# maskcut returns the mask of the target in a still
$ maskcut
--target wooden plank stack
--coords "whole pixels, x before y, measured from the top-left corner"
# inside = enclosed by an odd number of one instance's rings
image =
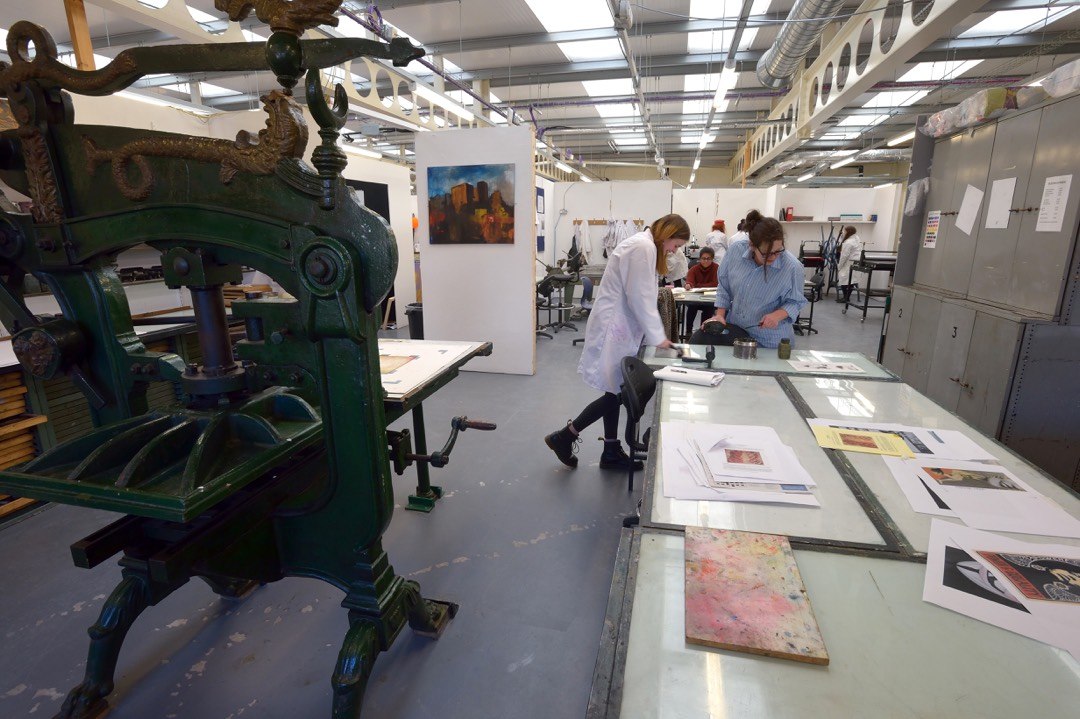
[[[28,414],[26,400],[28,390],[24,383],[21,370],[16,369],[0,375],[0,469],[6,469],[23,463],[36,456],[38,450],[34,435],[34,427],[47,421],[47,417]],[[0,519],[12,514],[34,503],[33,499],[13,497],[0,494]]]

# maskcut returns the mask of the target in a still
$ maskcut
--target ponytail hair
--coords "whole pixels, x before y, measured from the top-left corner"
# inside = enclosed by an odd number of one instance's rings
[[[754,227],[758,225],[764,219],[760,212],[755,209],[749,211],[743,224],[743,228],[748,234],[752,234]]]

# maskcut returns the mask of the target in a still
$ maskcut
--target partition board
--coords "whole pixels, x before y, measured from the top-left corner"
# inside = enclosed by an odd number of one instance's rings
[[[416,137],[416,179],[419,227],[418,231],[424,296],[423,304],[425,340],[493,341],[493,355],[472,360],[464,369],[515,374],[532,374],[535,370],[535,301],[534,268],[536,253],[535,181],[533,163],[534,140],[531,130],[522,126],[422,132]],[[514,241],[510,244],[431,244],[429,234],[428,169],[434,167],[513,164],[514,168]]]

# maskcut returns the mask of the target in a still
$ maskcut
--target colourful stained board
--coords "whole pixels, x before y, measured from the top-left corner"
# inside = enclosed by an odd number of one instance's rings
[[[829,657],[787,538],[782,536],[734,531],[687,527],[685,534],[685,636],[689,643],[823,665],[829,664]]]

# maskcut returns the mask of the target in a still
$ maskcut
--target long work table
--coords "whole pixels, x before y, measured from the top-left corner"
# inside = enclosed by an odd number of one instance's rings
[[[922,601],[931,517],[914,512],[880,456],[822,449],[805,421],[813,417],[961,430],[1029,485],[1080,518],[1080,497],[993,439],[983,435],[883,369],[860,365],[863,371],[850,376],[813,376],[760,359],[753,368],[733,367],[728,348],[717,348],[717,368],[728,373],[717,387],[659,382],[655,397],[639,527],[624,529],[588,712],[589,719],[653,719],[693,717],[968,717],[973,718],[1072,715],[1080,704],[1080,664],[1064,651]],[[787,535],[830,656],[829,666],[819,666],[692,645],[684,639],[684,529],[691,526]],[[674,420],[772,426],[815,479],[821,508],[675,499],[665,496],[660,448],[663,422]],[[1080,546],[1080,540],[1007,535],[1022,539]],[[677,361],[647,355],[643,359],[654,366]],[[834,361],[853,361],[853,357],[823,352]]]

